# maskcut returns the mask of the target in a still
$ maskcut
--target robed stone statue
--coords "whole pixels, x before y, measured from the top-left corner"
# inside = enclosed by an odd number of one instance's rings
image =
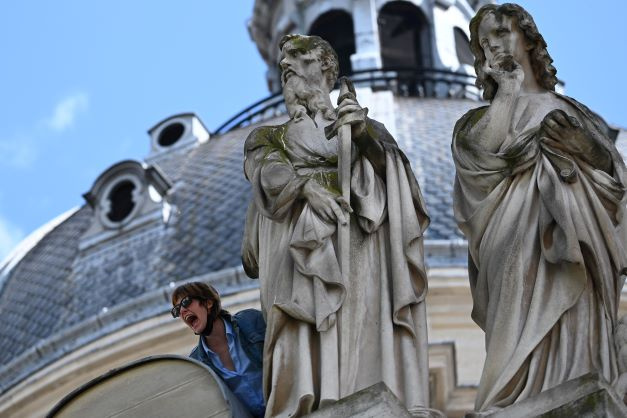
[[[428,220],[419,187],[406,157],[382,124],[368,118],[356,99],[354,91],[341,95],[338,109],[334,109],[329,96],[338,76],[338,58],[327,42],[316,36],[288,35],[280,41],[283,92],[290,120],[281,125],[260,127],[251,132],[245,143],[245,174],[252,186],[254,198],[249,207],[243,246],[243,263],[248,274],[260,280],[261,304],[267,323],[264,359],[264,390],[267,401],[266,416],[300,416],[381,381],[410,409],[428,405],[427,325],[424,301],[427,285],[423,254],[423,236]],[[349,200],[343,197],[338,182],[338,140],[334,132],[350,124],[349,158],[343,157],[350,176]],[[339,254],[337,229],[344,226],[350,230],[350,244]],[[349,275],[341,274],[341,256],[347,262]],[[330,141],[325,135],[325,128],[335,123],[331,133]]]
[[[502,408],[589,372],[597,372],[611,383],[618,375],[614,334],[617,324],[617,310],[627,264],[625,225],[625,166],[613,142],[607,125],[586,107],[573,99],[555,93],[556,73],[544,41],[530,15],[517,4],[485,5],[470,22],[471,48],[475,56],[477,83],[489,105],[472,110],[462,117],[455,126],[452,148],[456,169],[454,212],[459,226],[468,239],[470,284],[474,303],[472,317],[486,333],[486,357],[475,406],[479,412]]]

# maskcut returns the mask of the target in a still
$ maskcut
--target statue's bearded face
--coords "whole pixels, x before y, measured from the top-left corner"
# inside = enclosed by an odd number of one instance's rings
[[[286,105],[291,118],[299,118],[305,114],[315,114],[317,110],[329,111],[324,99],[324,88],[326,84],[323,69],[318,50],[314,48],[306,49],[292,41],[287,41],[281,49],[282,55],[280,66],[282,71],[281,78]]]
[[[285,86],[292,77],[297,76],[301,78],[309,85],[319,85],[325,81],[322,64],[319,58],[319,52],[315,49],[306,50],[298,46],[292,41],[288,41],[283,46],[281,51],[282,57],[279,64],[282,71],[281,77],[282,85]]]
[[[296,35],[281,46],[281,58],[280,63],[283,92],[288,113],[292,119],[302,120],[303,116],[308,115],[313,118],[320,111],[326,119],[335,119],[335,113],[329,99],[329,92],[335,80],[336,75],[333,65],[337,63],[331,59],[323,59],[324,44],[320,46],[315,44],[316,39],[323,42],[320,38]]]
[[[505,15],[497,16],[493,13],[488,13],[482,20],[479,26],[478,32],[479,42],[485,55],[488,66],[494,69],[503,69],[503,65],[512,59],[519,64],[529,59],[528,53],[529,45],[523,33],[521,32],[515,19]]]

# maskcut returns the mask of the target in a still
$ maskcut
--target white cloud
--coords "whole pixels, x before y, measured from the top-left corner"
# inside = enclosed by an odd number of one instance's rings
[[[20,138],[14,138],[7,140],[0,139],[0,153],[3,157],[0,160],[0,164],[3,165],[14,168],[30,168],[37,158],[37,150],[33,142],[28,138],[22,137]]]
[[[13,225],[8,221],[1,217],[0,218],[0,267],[2,266],[2,262],[5,257],[13,250],[24,237],[24,233],[17,227]]]
[[[77,93],[69,95],[57,103],[53,109],[52,116],[41,119],[29,129],[9,138],[0,138],[0,166],[23,169],[24,168],[31,168],[39,156],[41,144],[37,144],[37,141],[50,133],[50,130],[61,132],[73,126],[79,114],[87,110],[89,103],[88,95],[84,92],[77,92]]]
[[[49,127],[56,131],[62,131],[72,126],[74,123],[78,114],[86,110],[88,106],[88,97],[86,93],[82,92],[77,93],[69,96],[60,101],[55,107],[52,117],[48,119],[48,123]]]

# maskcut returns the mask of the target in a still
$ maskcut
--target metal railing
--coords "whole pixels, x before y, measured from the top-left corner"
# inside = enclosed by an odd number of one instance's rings
[[[434,69],[400,68],[381,68],[354,71],[349,77],[357,87],[370,87],[376,91],[392,91],[395,95],[410,97],[446,98],[467,98],[480,101],[480,91],[474,86],[475,76],[463,73]],[[232,117],[215,130],[212,134],[217,135],[225,133],[237,128],[260,122],[267,119],[286,113],[285,105],[282,93],[280,92],[271,95],[252,104]]]

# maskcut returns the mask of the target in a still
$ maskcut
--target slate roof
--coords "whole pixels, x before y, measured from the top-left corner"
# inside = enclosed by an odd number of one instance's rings
[[[455,173],[451,152],[451,144],[453,129],[457,120],[470,109],[480,106],[478,102],[471,100],[437,99],[418,99],[406,97],[395,97],[396,108],[395,117],[398,144],[410,160],[423,194],[431,222],[424,238],[431,240],[455,240],[464,239],[462,234],[457,227],[453,216],[452,203],[452,195]]]
[[[0,298],[0,315],[3,319],[0,325],[0,364],[5,364],[29,347],[67,325],[62,319],[65,312],[63,308],[72,299],[70,278],[72,271],[72,263],[78,254],[78,241],[87,226],[92,214],[91,209],[84,207],[44,237],[16,266],[7,280]]]

